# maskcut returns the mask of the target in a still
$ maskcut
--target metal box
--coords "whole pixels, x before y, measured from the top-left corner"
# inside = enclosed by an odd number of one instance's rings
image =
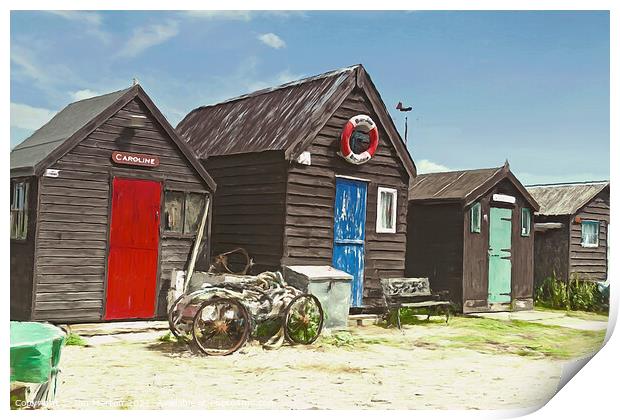
[[[324,327],[330,329],[346,329],[348,324],[348,319],[351,295],[351,282],[353,277],[347,273],[336,269],[330,266],[284,266],[284,277],[286,282],[295,287],[305,292],[315,295],[319,300],[323,308],[325,318]]]

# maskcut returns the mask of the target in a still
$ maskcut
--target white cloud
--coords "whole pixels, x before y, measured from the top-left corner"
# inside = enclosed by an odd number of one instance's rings
[[[125,57],[134,57],[138,55],[149,48],[162,43],[176,36],[179,32],[179,26],[177,21],[169,21],[162,24],[154,24],[136,28],[134,31],[132,36],[121,50],[118,56]]]
[[[420,174],[451,171],[451,169],[445,166],[431,161],[426,159],[421,159],[423,160],[416,161],[416,167],[419,175]]]
[[[286,45],[285,41],[283,40],[277,35],[273,33],[265,33],[267,34],[262,34],[257,37],[261,42],[270,47],[275,49],[279,49],[285,47]]]
[[[47,109],[34,107],[24,104],[10,102],[10,126],[29,130],[36,130],[49,121],[56,113],[56,112]]]
[[[16,46],[11,49],[11,62],[15,64],[20,72],[26,76],[33,79],[38,81],[42,81],[46,79],[45,73],[37,66],[27,50]]]
[[[83,90],[74,91],[69,93],[72,100],[73,101],[78,101],[101,95],[101,93],[88,89],[81,89]]]
[[[193,10],[182,12],[187,16],[191,18],[196,18],[212,20],[226,20],[249,21],[252,19],[252,13],[249,11],[229,11],[207,10]]]
[[[49,11],[47,12],[56,15],[65,19],[74,21],[83,22],[93,25],[101,25],[102,21],[101,17],[98,13],[94,12],[78,11],[72,11],[62,10],[60,11]]]
[[[184,16],[195,19],[219,20],[240,21],[249,21],[258,16],[266,16],[286,19],[295,16],[304,17],[307,15],[302,11],[284,11],[272,10],[258,11],[236,10],[191,10],[182,12]]]
[[[110,40],[110,35],[102,29],[103,19],[100,13],[88,11],[75,11],[61,10],[59,11],[46,11],[49,13],[69,21],[75,22],[85,27],[86,27],[86,33],[91,34],[107,44]]]

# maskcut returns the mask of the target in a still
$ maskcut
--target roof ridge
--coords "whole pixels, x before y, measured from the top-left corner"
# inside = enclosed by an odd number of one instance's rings
[[[499,170],[505,167],[503,166],[499,167],[480,168],[472,169],[457,170],[434,172],[419,174],[417,178],[429,175],[442,174],[458,173],[471,172],[477,171],[492,170]]]
[[[279,90],[284,89],[313,81],[322,79],[339,74],[352,71],[360,67],[364,67],[360,64],[356,64],[351,66],[341,68],[322,73],[318,75],[309,76],[304,78],[291,81],[280,85],[272,86],[261,89],[234,97],[212,104],[200,106],[189,112],[191,113],[195,111],[218,106],[246,99],[259,96]]]
[[[592,185],[607,184],[611,182],[608,180],[601,180],[599,181],[575,181],[571,182],[553,183],[530,184],[525,186],[527,188],[548,187],[561,186],[567,186],[588,185]]]

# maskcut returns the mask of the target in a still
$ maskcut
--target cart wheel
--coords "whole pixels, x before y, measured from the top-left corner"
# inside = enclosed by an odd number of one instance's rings
[[[196,314],[193,321],[192,333],[194,341],[200,350],[207,355],[218,355],[222,356],[231,354],[237,350],[247,341],[250,330],[250,317],[246,308],[237,299],[221,298],[215,298],[206,301],[201,305]]]
[[[303,294],[294,298],[286,308],[284,320],[284,333],[287,340],[293,344],[303,344],[307,345],[313,343],[319,336],[323,328],[324,316],[322,307],[318,299],[313,294]]]
[[[178,339],[181,339],[182,333],[177,326],[181,321],[183,316],[183,312],[185,308],[185,305],[181,305],[182,300],[188,297],[184,294],[177,298],[176,300],[170,308],[168,312],[168,318],[169,328],[173,335]]]

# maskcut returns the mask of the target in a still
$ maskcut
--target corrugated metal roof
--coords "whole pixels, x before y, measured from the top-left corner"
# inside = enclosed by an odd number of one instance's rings
[[[343,99],[343,95],[355,86],[357,69],[362,65],[356,65],[271,88],[265,89],[229,100],[222,103],[198,108],[189,113],[179,124],[176,130],[194,149],[199,157],[204,158],[208,156],[276,150],[285,150],[294,144],[305,139],[307,135],[320,127],[330,109]]]
[[[51,120],[14,148],[11,152],[11,170],[22,168],[33,168],[53,151],[59,147],[75,133],[125,94],[130,88],[115,92],[71,103],[55,115]]]
[[[540,205],[540,209],[538,213],[542,215],[570,215],[576,212],[609,185],[609,181],[601,181],[599,182],[569,183],[559,184],[533,185],[525,187],[528,191],[536,200]]]
[[[464,200],[478,188],[493,178],[505,168],[503,167],[493,168],[432,173],[419,175],[412,184],[409,191],[409,200]]]

